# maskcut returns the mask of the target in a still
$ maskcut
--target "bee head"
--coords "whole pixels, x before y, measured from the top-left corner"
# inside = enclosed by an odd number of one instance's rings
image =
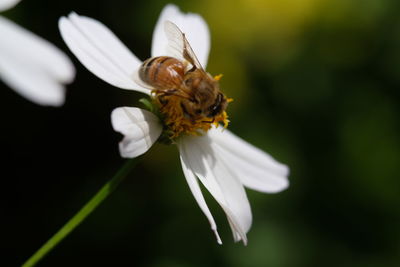
[[[218,80],[214,79],[210,74],[198,69],[191,72],[187,73],[185,77],[184,82],[186,88],[192,92],[192,98],[186,101],[183,101],[181,105],[185,115],[190,118],[194,120],[202,119],[207,118],[213,118],[221,114],[226,109],[228,102],[225,96],[220,92],[219,88],[219,84]]]
[[[181,102],[181,107],[185,115],[189,118],[195,119],[195,120],[203,118],[213,118],[221,114],[227,108],[228,102],[225,96],[220,92],[216,95],[216,98],[212,100],[211,104],[206,105],[195,100],[191,101],[185,101]]]
[[[210,106],[208,108],[206,112],[206,116],[210,118],[212,118],[222,113],[226,108],[228,104],[228,102],[226,98],[222,93],[218,93],[214,103]]]

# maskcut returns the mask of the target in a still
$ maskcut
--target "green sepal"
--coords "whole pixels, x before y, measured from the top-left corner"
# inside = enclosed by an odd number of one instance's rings
[[[143,104],[147,110],[148,110],[153,113],[154,113],[155,109],[154,105],[153,104],[149,99],[145,98],[141,98],[140,100],[139,98],[139,102]]]

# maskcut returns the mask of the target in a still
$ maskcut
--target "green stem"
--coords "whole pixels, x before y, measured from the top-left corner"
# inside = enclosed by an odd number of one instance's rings
[[[38,250],[21,266],[24,267],[30,267],[35,265],[55,247],[59,243],[75,229],[79,224],[85,220],[87,216],[91,214],[98,206],[101,203],[112,193],[135,165],[137,161],[135,159],[131,159],[125,163],[121,169],[115,174],[115,176],[100,189],[95,196],[92,197],[86,205],[85,205],[57,232]]]

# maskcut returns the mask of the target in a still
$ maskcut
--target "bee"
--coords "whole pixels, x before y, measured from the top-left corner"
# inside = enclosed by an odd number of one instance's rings
[[[150,86],[161,104],[165,104],[173,97],[179,99],[178,103],[185,117],[193,121],[207,119],[210,123],[214,122],[214,118],[224,112],[228,104],[227,98],[220,90],[218,80],[213,77],[203,69],[185,36],[175,24],[167,20],[165,26],[165,30],[168,40],[168,48],[173,57],[167,56],[160,56],[147,59],[141,66],[138,73],[139,79],[147,85]]]

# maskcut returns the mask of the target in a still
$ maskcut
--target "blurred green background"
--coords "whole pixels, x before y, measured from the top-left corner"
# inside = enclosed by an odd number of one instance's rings
[[[248,247],[234,243],[224,214],[207,192],[206,198],[218,225],[224,246],[217,245],[208,223],[191,194],[181,171],[176,147],[158,144],[142,158],[141,162],[113,195],[72,234],[42,261],[38,266],[152,266],[156,267],[219,266],[400,266],[400,104],[400,2],[396,0],[256,0],[186,1],[174,1],[182,10],[201,14],[209,24],[212,40],[208,71],[213,74],[224,73],[221,83],[222,90],[235,100],[229,107],[230,129],[248,141],[260,147],[291,168],[290,187],[282,193],[267,195],[247,190],[254,216]],[[1,83],[0,97],[2,162],[0,206],[1,266],[19,266],[83,205],[123,164],[116,146],[121,137],[111,129],[110,113],[113,108],[124,105],[136,106],[141,94],[114,88],[89,73],[72,55],[62,41],[57,28],[57,18],[72,11],[98,19],[108,26],[142,60],[149,58],[152,32],[159,14],[167,1],[56,1],[32,0],[23,2],[2,14],[54,43],[69,54],[77,67],[76,81],[68,87],[66,104],[61,108],[44,108],[28,102]]]

